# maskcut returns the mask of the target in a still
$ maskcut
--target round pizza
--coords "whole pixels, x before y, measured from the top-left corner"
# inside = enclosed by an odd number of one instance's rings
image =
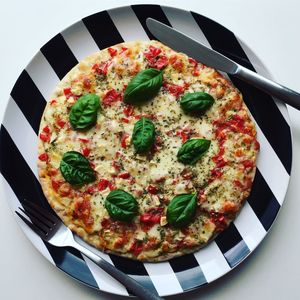
[[[38,151],[38,165],[40,181],[45,195],[51,206],[68,227],[90,244],[103,251],[142,261],[161,261],[195,251],[207,244],[234,220],[250,192],[256,168],[256,159],[259,148],[254,124],[239,92],[223,75],[182,53],[178,53],[155,40],[122,43],[88,56],[71,70],[57,86],[45,109],[40,125]]]

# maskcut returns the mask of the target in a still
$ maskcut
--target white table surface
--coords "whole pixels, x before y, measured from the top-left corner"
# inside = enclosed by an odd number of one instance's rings
[[[170,299],[226,299],[262,299],[266,300],[299,299],[300,291],[300,257],[299,253],[300,243],[300,212],[299,203],[300,185],[297,180],[300,176],[300,112],[289,108],[293,133],[293,148],[294,154],[292,175],[287,195],[282,209],[271,231],[254,253],[244,262],[229,274],[204,288],[180,296],[170,297]],[[294,89],[300,91],[299,71],[300,67],[300,37],[299,33],[300,23],[299,13],[300,0],[189,0],[171,1],[161,0],[147,2],[168,5],[195,11],[217,21],[233,31],[251,48],[265,64],[277,81]],[[0,32],[0,120],[2,120],[5,106],[11,90],[18,76],[32,57],[44,43],[61,30],[85,16],[107,8],[145,2],[141,1],[68,0],[26,1],[9,0],[1,1]],[[14,299],[31,300],[35,299],[48,300],[70,299],[75,300],[87,300],[100,299],[115,300],[123,297],[110,295],[90,289],[70,278],[49,263],[32,245],[23,234],[16,222],[0,189],[0,298],[7,300]]]

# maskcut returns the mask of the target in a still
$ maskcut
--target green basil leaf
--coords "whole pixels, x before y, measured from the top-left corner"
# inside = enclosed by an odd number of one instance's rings
[[[144,153],[150,150],[155,141],[155,127],[153,123],[150,119],[146,118],[142,118],[136,122],[133,130],[132,141],[136,152],[139,153]]]
[[[69,117],[70,122],[73,128],[77,130],[81,130],[90,127],[96,123],[97,117],[97,112],[100,107],[100,97],[94,94],[87,94],[85,95],[80,97],[73,105],[70,112]]]
[[[177,227],[182,227],[192,222],[196,212],[197,202],[197,194],[182,194],[174,197],[169,204],[167,208],[167,220],[170,225]]]
[[[202,139],[189,139],[182,145],[177,154],[177,157],[178,161],[184,163],[182,164],[187,164],[194,165],[205,153],[209,148],[211,143],[210,140]]]
[[[105,207],[111,217],[117,220],[124,221],[128,221],[132,220],[134,216],[138,213],[138,204],[135,198],[130,194],[122,190],[117,189],[110,192],[105,201]]]
[[[124,94],[124,102],[132,104],[142,102],[149,100],[155,96],[159,91],[162,85],[163,77],[163,72],[159,70],[153,68],[149,68],[140,72],[134,77],[132,78],[127,87]]]
[[[66,181],[73,185],[80,185],[92,182],[96,180],[96,176],[94,170],[91,168],[90,163],[87,158],[80,153],[75,151],[69,151],[64,154],[60,163],[60,170],[63,176]]]
[[[203,92],[196,92],[192,93],[187,93],[183,95],[180,101],[180,105],[184,112],[189,113],[202,113],[209,109],[213,104],[214,103],[214,99],[210,94]]]

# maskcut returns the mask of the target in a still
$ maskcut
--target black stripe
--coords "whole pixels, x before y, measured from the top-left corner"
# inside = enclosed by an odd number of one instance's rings
[[[143,263],[138,261],[131,260],[126,258],[110,254],[110,257],[115,267],[127,274],[129,275],[136,280],[141,284],[149,289],[156,294],[157,294],[157,292],[153,283],[149,276],[147,271]],[[131,294],[130,290],[128,292]]]
[[[62,79],[78,62],[76,58],[65,41],[62,35],[60,33],[55,36],[41,48],[41,51],[48,61],[59,78]]]
[[[250,251],[248,247],[242,238],[240,234],[233,223],[231,223],[227,229],[219,234],[216,238],[215,240],[217,244],[227,261],[230,266],[232,267],[234,266],[243,260],[250,252]]]
[[[291,137],[290,128],[273,100],[271,96],[246,83],[230,75],[230,78],[235,86],[242,92],[245,102],[258,124],[287,171],[290,175],[291,167]],[[254,71],[255,70],[234,34],[219,24],[205,17],[192,12],[193,17],[203,32],[213,49],[214,49],[227,56],[238,63]]]
[[[115,25],[109,15],[107,11],[104,11],[94,14],[83,19],[82,20],[85,25],[93,38],[100,49],[103,49],[119,43],[123,42],[123,40]]]
[[[274,220],[280,208],[280,205],[269,187],[258,169],[257,169],[250,196],[249,196],[247,200],[249,204],[264,227],[266,231],[268,231]]]
[[[131,5],[132,8],[140,22],[143,28],[150,39],[156,39],[151,33],[148,29],[146,23],[146,19],[149,17],[153,18],[167,25],[171,26],[171,25],[168,20],[162,9],[159,5],[146,5],[148,6],[142,5]]]
[[[186,291],[196,286],[200,286],[206,284],[207,282],[202,270],[193,254],[189,254],[181,257],[175,258],[169,261],[170,264],[183,290]]]
[[[37,179],[29,167],[16,146],[10,136],[5,127],[2,124],[0,134],[0,142],[1,146],[0,159],[0,171],[14,192],[16,196],[21,203],[26,199],[42,206],[50,211],[52,211],[46,199],[45,198],[40,185]],[[79,252],[75,250],[69,252],[64,248],[53,247],[46,243],[44,243],[54,261],[57,266],[73,277],[93,287],[98,288],[98,286],[90,271]],[[74,251],[77,252],[76,255],[73,255]]]
[[[11,92],[12,97],[35,132],[38,133],[40,121],[42,115],[46,104],[46,102],[44,98],[29,75],[26,70],[23,70],[16,82]]]

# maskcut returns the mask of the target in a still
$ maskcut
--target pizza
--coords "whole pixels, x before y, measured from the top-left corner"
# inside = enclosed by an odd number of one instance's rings
[[[88,243],[103,251],[142,261],[156,262],[193,252],[206,245],[235,219],[251,189],[256,167],[256,159],[259,148],[254,123],[240,93],[229,80],[215,70],[182,53],[178,53],[156,40],[121,43],[90,55],[75,66],[59,83],[48,102],[40,123],[38,150],[38,165],[39,177],[43,191],[50,205],[68,227]]]

